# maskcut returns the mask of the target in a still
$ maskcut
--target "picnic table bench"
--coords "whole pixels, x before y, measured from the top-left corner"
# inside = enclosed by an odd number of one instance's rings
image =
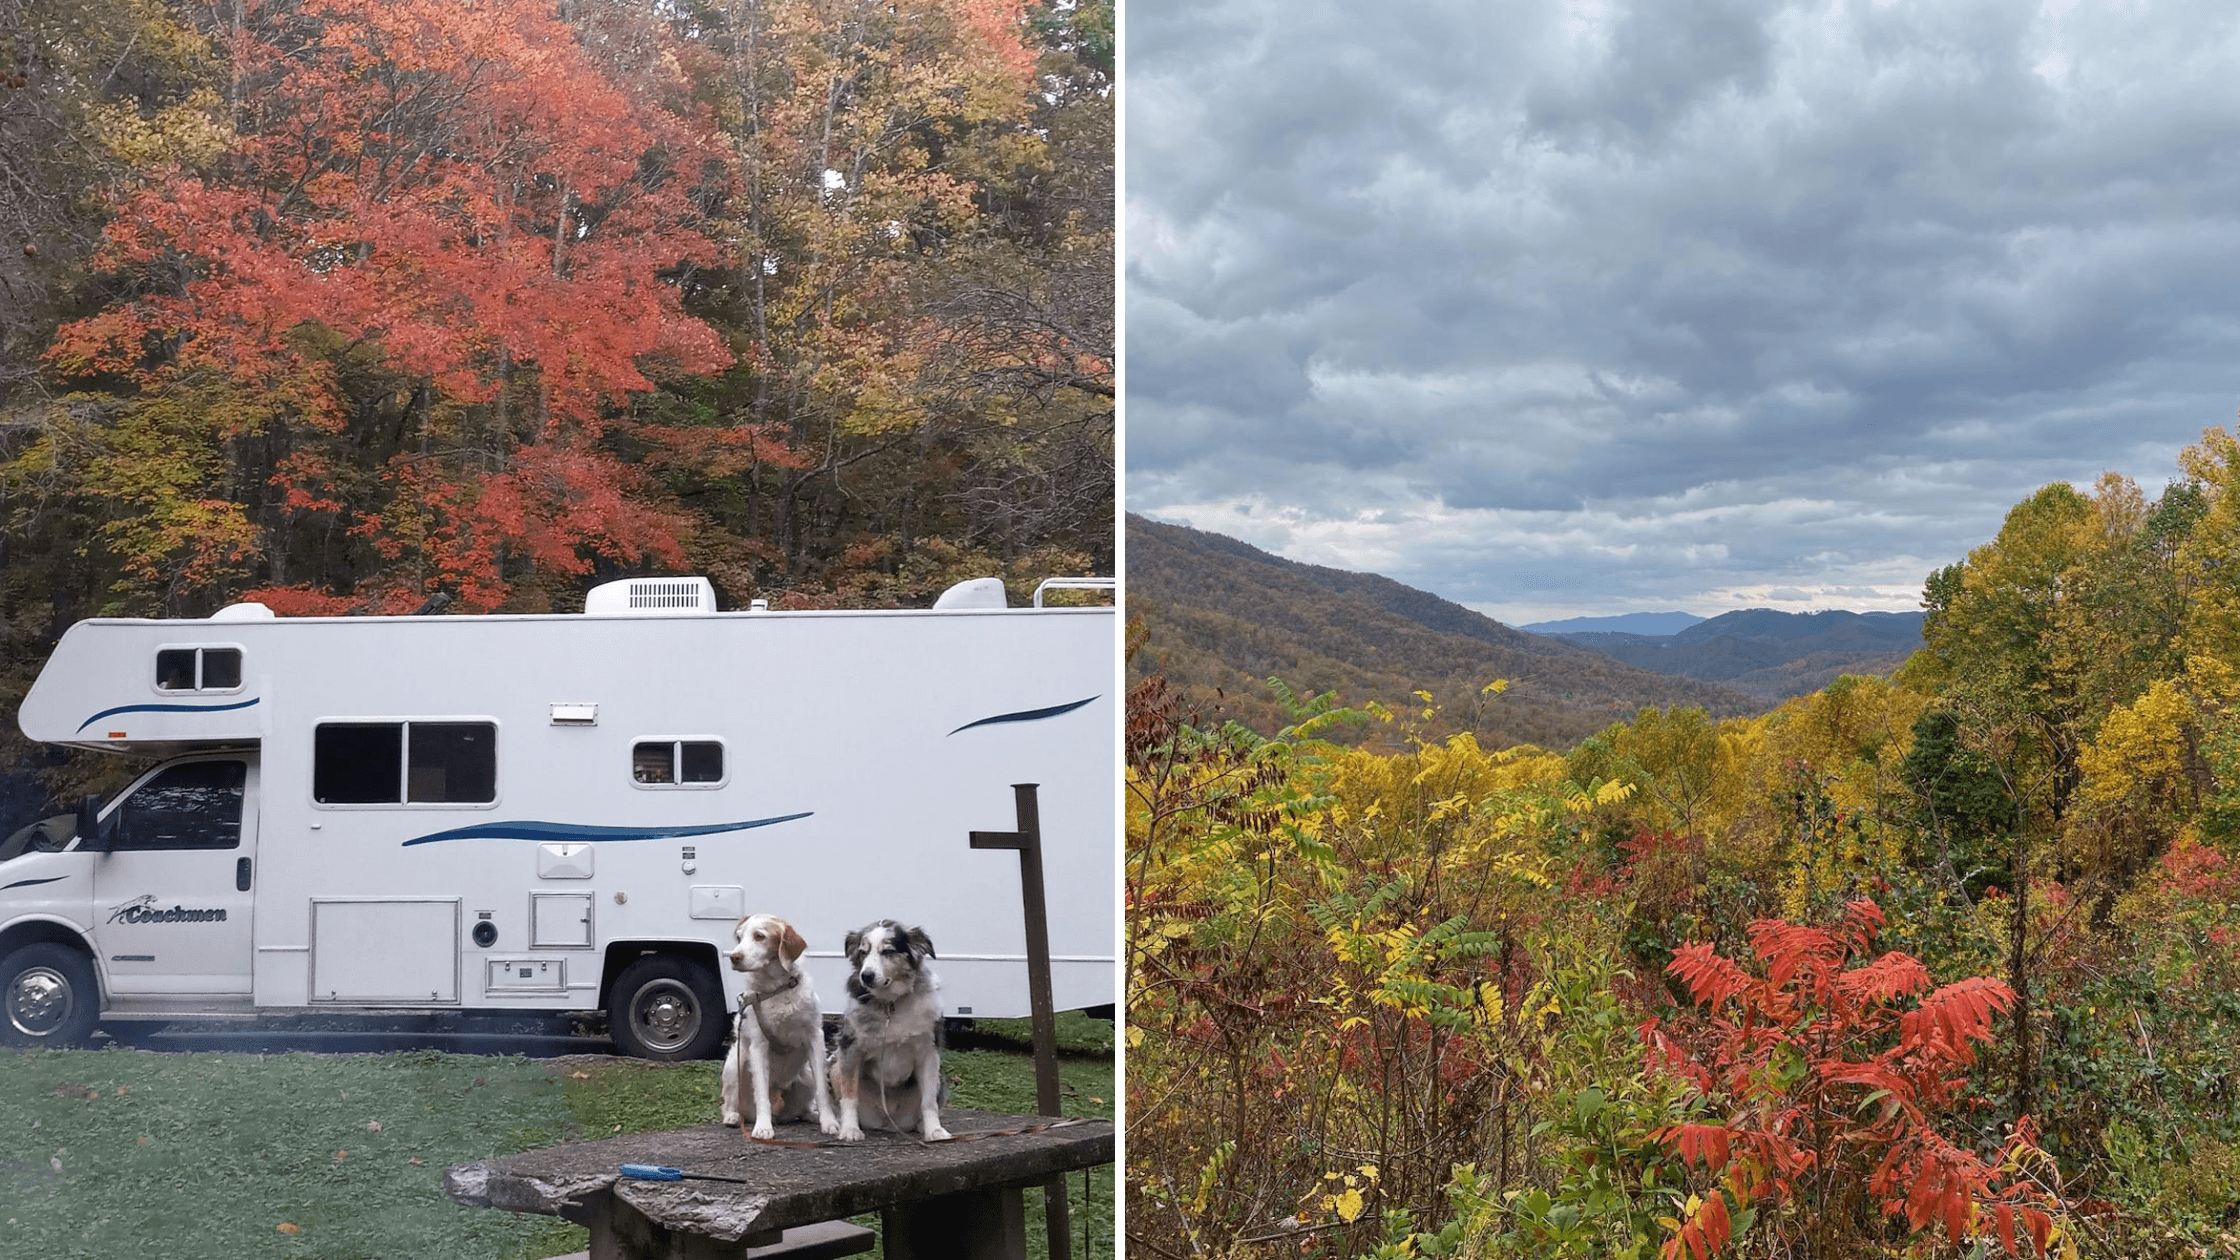
[[[1065,1173],[1114,1161],[1114,1127],[1108,1120],[1073,1121],[1037,1132],[973,1138],[1052,1122],[1046,1118],[943,1108],[943,1122],[957,1140],[927,1144],[912,1135],[869,1130],[862,1142],[842,1144],[808,1123],[778,1126],[777,1143],[752,1142],[732,1127],[715,1124],[566,1144],[450,1168],[444,1176],[445,1191],[460,1204],[560,1216],[590,1229],[589,1260],[738,1260],[782,1256],[800,1260],[869,1250],[870,1232],[833,1221],[877,1211],[886,1260],[951,1257],[963,1260],[1018,1260],[1025,1255],[1024,1189]],[[620,1175],[622,1164],[656,1164],[720,1180],[642,1181]]]

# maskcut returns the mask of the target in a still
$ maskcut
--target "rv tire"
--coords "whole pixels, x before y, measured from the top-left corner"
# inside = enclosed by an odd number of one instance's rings
[[[713,1054],[726,1032],[726,1011],[721,990],[705,966],[673,954],[645,955],[623,969],[610,991],[607,1007],[610,1033],[624,1053],[656,1061],[682,1061],[706,1058]]]
[[[0,1044],[19,1046],[75,1046],[87,1043],[100,1016],[100,990],[92,962],[82,951],[54,942],[37,942],[19,948],[0,961]]]

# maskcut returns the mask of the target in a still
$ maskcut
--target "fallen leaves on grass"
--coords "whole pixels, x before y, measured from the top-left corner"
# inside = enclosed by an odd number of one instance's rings
[[[300,1227],[292,1223],[283,1222],[277,1225],[277,1231],[284,1234],[294,1235],[300,1233]]]
[[[91,1087],[67,1084],[55,1088],[54,1095],[61,1097],[72,1097],[90,1100],[100,1096],[100,1091]]]
[[[375,1120],[368,1122],[366,1126],[369,1132],[381,1132],[383,1127],[379,1121]]]
[[[339,1150],[334,1153],[334,1160],[339,1162],[347,1158],[348,1152],[345,1150]]]

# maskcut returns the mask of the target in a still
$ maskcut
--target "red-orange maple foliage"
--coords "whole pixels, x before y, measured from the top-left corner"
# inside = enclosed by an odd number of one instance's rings
[[[360,603],[406,607],[437,584],[454,586],[465,609],[488,609],[506,597],[508,565],[583,573],[595,557],[680,563],[676,519],[651,505],[635,472],[604,439],[609,422],[654,369],[707,373],[731,362],[716,333],[684,312],[674,275],[717,256],[702,226],[730,183],[728,160],[676,75],[610,82],[545,0],[248,0],[234,52],[236,145],[211,171],[172,171],[119,206],[98,263],[132,284],[129,296],[62,330],[49,355],[61,372],[128,380],[145,395],[216,381],[262,408],[287,529],[337,524],[388,559],[387,576],[346,597],[306,589],[268,594],[304,612]],[[368,448],[389,450],[379,487],[344,485],[346,465]]]
[[[1858,900],[1834,930],[1760,919],[1749,934],[1764,975],[1755,975],[1703,942],[1684,946],[1668,968],[1712,1018],[1693,1037],[1652,1020],[1643,1029],[1653,1067],[1678,1074],[1692,1086],[1704,1121],[1674,1124],[1655,1134],[1685,1162],[1722,1176],[1663,1247],[1664,1260],[1702,1260],[1728,1245],[1741,1210],[1801,1201],[1814,1230],[1845,1230],[1845,1199],[1863,1189],[1879,1210],[1916,1232],[1936,1225],[1954,1242],[1987,1232],[2016,1253],[2018,1223],[2039,1254],[2046,1250],[2053,1226],[2046,1195],[2019,1169],[2016,1157],[2033,1150],[2032,1127],[2024,1117],[1999,1153],[1989,1161],[1947,1138],[1937,1127],[1962,1102],[1966,1068],[1992,1033],[1993,1019],[2013,1006],[2013,993],[1996,978],[1974,977],[1931,989],[1931,976],[1916,959],[1896,951],[1869,956],[1884,914],[1872,901]]]

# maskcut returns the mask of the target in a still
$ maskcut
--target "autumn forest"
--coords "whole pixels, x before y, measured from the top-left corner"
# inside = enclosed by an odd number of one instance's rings
[[[1983,1256],[2228,1257],[2240,1254],[2240,564],[2240,440],[2216,428],[2187,450],[2159,495],[2112,474],[2087,490],[2056,482],[2011,508],[1996,535],[1924,581],[1925,646],[1889,677],[1850,676],[1754,718],[1652,706],[1565,747],[1485,743],[1428,691],[1409,696],[1306,696],[1272,683],[1280,730],[1204,721],[1155,673],[1134,686],[1128,729],[1128,1234],[1142,1256],[1811,1257]],[[1508,680],[1483,677],[1473,708],[1498,711]]]
[[[1158,669],[1159,607],[1135,608],[1125,744],[1125,1233],[1138,1257],[1810,1258],[2047,1256],[2192,1260],[2240,1255],[2240,439],[2220,427],[2186,450],[2158,493],[2121,476],[2039,489],[1960,562],[1923,576],[1924,647],[1887,676],[1848,676],[1754,716],[1692,706],[1681,684],[1568,727],[1471,660],[1412,694],[1304,694],[1277,678],[1216,716]],[[201,617],[241,599],[293,616],[574,611],[595,582],[650,572],[707,574],[725,608],[921,607],[954,580],[1115,570],[1115,6],[1099,0],[0,0],[0,585],[0,709],[11,714],[60,633],[87,616]],[[119,770],[31,747],[0,724],[0,834]]]
[[[58,633],[87,615],[201,616],[241,598],[290,614],[410,612],[435,599],[457,612],[568,610],[594,581],[653,571],[709,574],[725,607],[920,607],[961,576],[1112,572],[1114,543],[1113,43],[1111,6],[987,0],[722,0],[650,5],[622,0],[162,0],[0,1],[0,402],[0,695],[10,711]]]

